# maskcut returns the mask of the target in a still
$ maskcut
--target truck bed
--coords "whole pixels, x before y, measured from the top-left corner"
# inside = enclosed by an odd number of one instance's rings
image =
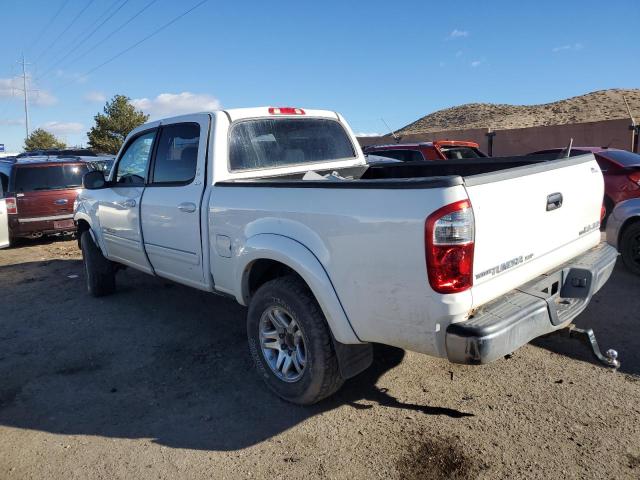
[[[393,162],[331,170],[314,171],[320,175],[327,175],[336,172],[345,179],[338,181],[316,180],[303,180],[304,173],[246,179],[220,183],[217,185],[245,185],[249,183],[256,186],[283,187],[360,188],[437,188],[468,184],[484,183],[553,169],[585,162],[591,159],[590,155],[558,159],[556,153],[533,155],[454,160],[419,161],[411,162]]]

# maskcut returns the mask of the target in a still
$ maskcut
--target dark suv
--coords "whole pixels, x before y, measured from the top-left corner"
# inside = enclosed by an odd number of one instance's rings
[[[0,161],[0,198],[4,198],[7,212],[9,241],[19,237],[37,238],[47,235],[74,232],[73,207],[78,191],[81,187],[83,175],[93,169],[88,163],[75,160],[50,160],[22,158],[12,161]]]

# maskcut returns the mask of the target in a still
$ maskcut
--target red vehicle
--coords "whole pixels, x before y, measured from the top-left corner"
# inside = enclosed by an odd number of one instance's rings
[[[604,218],[607,218],[617,203],[633,198],[640,198],[640,155],[624,150],[601,147],[572,147],[569,156],[574,156],[593,153],[601,169],[605,184],[604,206],[606,210]],[[533,152],[533,154],[552,153],[560,153],[565,152],[567,148],[557,148]]]
[[[0,237],[6,237],[5,245],[18,237],[38,238],[44,235],[71,233],[76,230],[73,220],[73,207],[84,174],[91,170],[91,166],[85,162],[60,160],[24,159],[0,163],[0,196],[2,211],[7,217],[0,216]]]
[[[441,141],[399,144],[375,145],[369,146],[364,148],[364,153],[391,158],[402,161],[433,160],[460,159],[488,157],[479,148],[478,144],[474,142],[453,140],[439,140]]]

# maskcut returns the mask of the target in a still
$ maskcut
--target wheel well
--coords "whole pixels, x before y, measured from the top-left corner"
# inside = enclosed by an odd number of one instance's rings
[[[250,264],[249,268],[249,272],[246,278],[246,286],[245,290],[246,294],[246,300],[252,297],[259,287],[271,280],[280,277],[292,274],[299,276],[292,268],[278,261],[267,259],[259,259]]]
[[[627,219],[621,228],[618,234],[617,243],[618,247],[618,251],[620,251],[620,244],[624,234],[627,229],[633,225],[634,225],[640,222],[640,216],[635,216],[628,219]]]
[[[77,236],[78,247],[81,248],[81,237],[83,232],[90,230],[90,226],[88,222],[85,220],[80,219],[82,220],[78,220],[77,225],[77,232],[76,236]]]

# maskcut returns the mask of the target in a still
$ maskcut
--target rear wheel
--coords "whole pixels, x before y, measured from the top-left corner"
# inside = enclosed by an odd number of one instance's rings
[[[247,331],[250,352],[257,370],[265,383],[270,389],[282,398],[296,404],[307,405],[315,403],[333,394],[340,388],[344,381],[340,375],[338,363],[327,323],[314,297],[304,282],[295,275],[273,279],[261,286],[252,298],[249,308],[247,322]]]
[[[85,274],[88,293],[93,296],[98,297],[108,295],[115,291],[115,271],[114,264],[103,256],[102,252],[96,245],[89,231],[84,231],[81,236],[81,247],[85,269]]]
[[[635,274],[640,275],[640,222],[636,222],[625,229],[621,237],[619,248],[622,256],[623,262],[628,269]]]

